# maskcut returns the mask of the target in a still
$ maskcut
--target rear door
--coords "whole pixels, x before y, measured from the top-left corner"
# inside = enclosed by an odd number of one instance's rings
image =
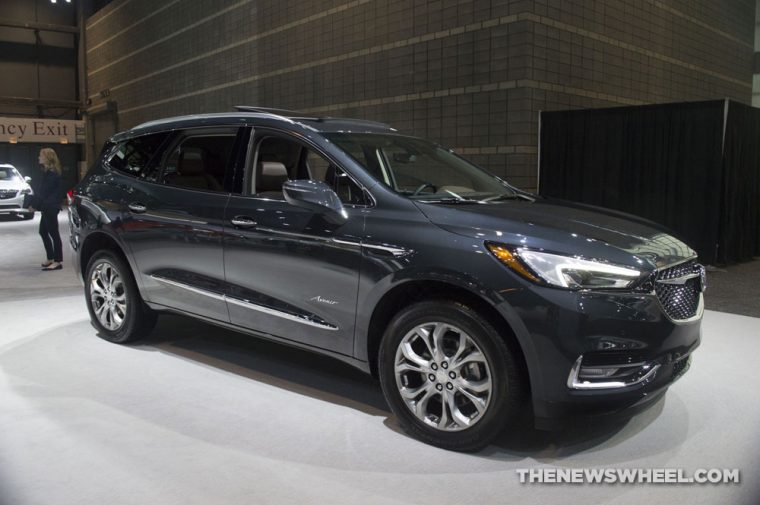
[[[143,183],[132,188],[125,204],[125,217],[123,225],[123,238],[130,248],[141,275],[144,297],[151,302],[215,320],[229,321],[224,295],[224,272],[222,242],[225,209],[231,194],[235,192],[234,170],[242,148],[245,152],[247,130],[234,127],[215,127],[190,129],[174,132],[166,141],[165,148],[155,161],[153,170],[144,176]]]
[[[226,212],[225,245],[225,267],[228,286],[227,300],[231,323],[313,346],[349,355],[353,352],[353,342],[361,250],[360,241],[367,202],[363,189],[325,155],[301,138],[284,132],[257,129],[251,144],[244,194],[231,196]],[[328,183],[338,190],[348,213],[348,220],[341,224],[330,223],[320,214],[288,204],[283,197],[281,184],[288,179],[317,179]]]

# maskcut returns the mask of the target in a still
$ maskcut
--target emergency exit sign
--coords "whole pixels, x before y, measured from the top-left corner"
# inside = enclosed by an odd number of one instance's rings
[[[44,118],[30,118],[0,117],[0,142],[22,143],[26,142],[41,143],[85,143],[85,122],[80,120],[63,120]]]

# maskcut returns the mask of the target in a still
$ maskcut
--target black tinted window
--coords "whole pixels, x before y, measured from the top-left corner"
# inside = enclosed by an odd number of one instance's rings
[[[225,180],[233,153],[236,136],[236,131],[225,131],[225,132],[188,136],[173,148],[166,160],[162,178],[165,184],[192,189],[211,191],[225,191]]]
[[[124,173],[147,180],[155,181],[157,177],[157,170],[156,155],[160,147],[169,135],[168,133],[160,133],[140,137],[123,142],[118,144],[107,153],[107,164],[111,167]]]

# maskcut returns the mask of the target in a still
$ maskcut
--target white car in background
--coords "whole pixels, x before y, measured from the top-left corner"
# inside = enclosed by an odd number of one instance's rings
[[[29,184],[31,178],[22,176],[14,166],[9,164],[0,164],[0,215],[7,214],[14,214],[20,216],[24,219],[30,219],[34,217],[34,213],[27,210],[23,205],[25,196],[33,194],[32,189]]]

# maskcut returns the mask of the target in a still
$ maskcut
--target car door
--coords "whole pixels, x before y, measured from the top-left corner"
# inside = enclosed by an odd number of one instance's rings
[[[232,195],[225,214],[224,261],[228,286],[227,299],[231,323],[308,345],[348,355],[352,353],[361,252],[360,239],[364,224],[365,194],[361,188],[323,154],[303,139],[287,133],[258,129],[252,139],[245,181],[246,189],[242,195]],[[342,193],[348,219],[339,224],[331,222],[322,214],[291,205],[283,199],[282,184],[288,179],[310,179],[326,181]]]
[[[195,315],[227,322],[229,317],[224,299],[224,272],[222,242],[225,207],[234,188],[233,173],[241,147],[248,144],[242,138],[248,131],[235,127],[217,127],[188,129],[172,133],[163,152],[155,162],[156,166],[150,179],[132,187],[125,207],[123,237],[131,251],[142,281],[143,295],[148,301]]]

